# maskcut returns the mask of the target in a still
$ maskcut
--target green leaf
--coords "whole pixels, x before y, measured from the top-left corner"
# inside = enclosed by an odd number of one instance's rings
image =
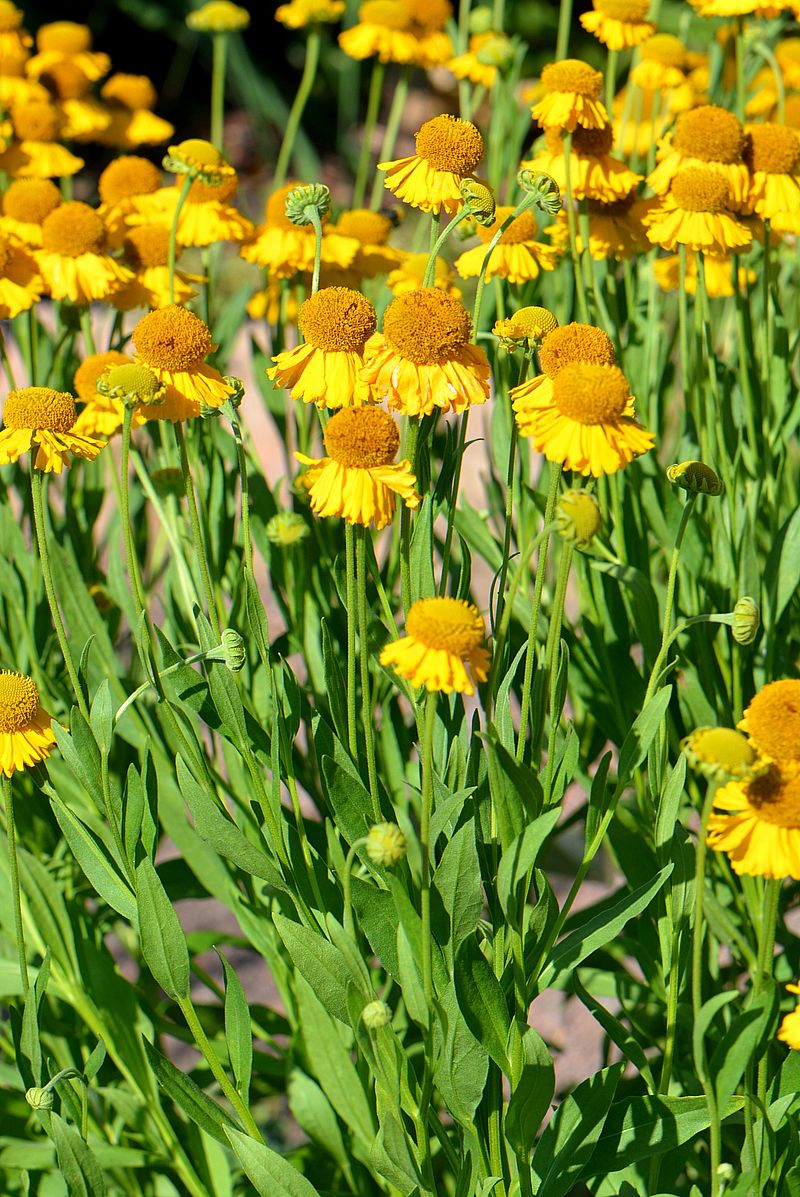
[[[350,1161],[344,1142],[338,1120],[332,1106],[318,1084],[305,1073],[296,1068],[290,1073],[287,1086],[287,1095],[291,1112],[300,1127],[341,1165],[347,1167]]]
[[[303,976],[327,1011],[342,1022],[349,1025],[349,1017],[347,1001],[347,986],[351,979],[350,971],[339,950],[317,933],[306,927],[292,921],[276,912],[273,916],[275,926],[297,971]]]
[[[101,752],[108,754],[110,749],[113,736],[113,717],[114,711],[110,691],[110,684],[108,678],[103,678],[96,692],[92,703],[90,715],[90,725]]]
[[[532,1158],[532,1170],[542,1181],[536,1190],[537,1197],[563,1197],[571,1190],[592,1156],[613,1100],[625,1063],[621,1061],[599,1072],[577,1086],[561,1103],[541,1137]],[[616,1171],[617,1164],[606,1171]]]
[[[454,976],[455,986],[459,1007],[470,1030],[503,1072],[509,1073],[510,1067],[506,1050],[510,1024],[508,1009],[500,984],[474,938],[470,937],[462,945],[457,958]]]
[[[527,1158],[534,1145],[537,1132],[553,1098],[555,1087],[555,1074],[553,1062],[545,1043],[533,1027],[527,1027],[522,1036],[523,1063],[519,1077],[511,1092],[505,1119],[505,1130],[508,1141],[521,1158]]]
[[[47,791],[54,813],[72,853],[92,886],[101,899],[130,923],[135,923],[137,910],[136,898],[126,879],[121,876],[108,856],[104,847],[58,796],[55,790],[48,785]]]
[[[656,692],[638,716],[622,744],[619,757],[617,789],[618,794],[627,785],[633,772],[644,760],[664,716],[672,694],[672,686],[663,686]]]
[[[225,980],[225,996],[224,1011],[225,1035],[231,1067],[233,1071],[237,1089],[241,1095],[246,1106],[249,1102],[249,1091],[252,1071],[253,1049],[249,1006],[241,983],[235,971],[222,952],[216,949],[224,970]]]
[[[223,1144],[227,1142],[225,1135],[226,1131],[235,1129],[237,1125],[226,1111],[204,1093],[192,1079],[178,1069],[149,1042],[144,1040],[145,1050],[149,1064],[161,1088],[183,1111],[189,1119],[204,1131]]]
[[[497,874],[497,893],[502,909],[510,923],[517,923],[521,906],[527,901],[527,894],[517,892],[518,887],[534,867],[540,850],[561,816],[561,811],[558,807],[544,813],[527,825],[521,834],[515,838],[502,855]]]
[[[735,1018],[716,1048],[709,1064],[709,1075],[714,1085],[718,1108],[722,1109],[727,1106],[758,1046],[763,1043],[767,1035],[778,1006],[777,986],[770,978],[764,978],[764,987],[761,993]]]
[[[428,1008],[423,987],[421,971],[421,962],[416,956],[405,927],[399,922],[396,929],[397,956],[400,984],[404,1003],[410,1017],[421,1026],[427,1026],[429,1018]]]
[[[101,1170],[92,1151],[74,1128],[55,1112],[51,1112],[49,1119],[49,1132],[56,1148],[59,1169],[67,1185],[71,1197],[104,1197],[106,1189]]]
[[[433,502],[431,494],[426,494],[414,516],[409,555],[412,601],[435,594],[436,590],[433,569],[434,554],[433,549]]]
[[[787,522],[781,533],[781,545],[775,587],[773,620],[776,625],[788,604],[800,586],[800,508],[798,508]]]
[[[434,1021],[434,1035],[440,1036],[444,1026],[446,1030],[443,1048],[435,1053],[435,1082],[449,1113],[469,1129],[473,1129],[476,1112],[484,1093],[489,1065],[488,1053],[472,1033],[459,1009],[454,987],[451,982],[440,999],[441,1017]]]
[[[260,1197],[319,1197],[318,1192],[308,1180],[284,1158],[265,1145],[229,1127],[226,1132],[228,1140],[244,1170]]]
[[[454,957],[462,940],[474,933],[478,925],[484,901],[479,862],[475,839],[475,820],[471,819],[459,827],[447,844],[435,872],[433,882],[450,917],[450,950]]]
[[[189,996],[190,982],[189,954],[181,925],[152,863],[145,856],[136,870],[139,925],[142,954],[153,976],[167,995],[175,1000],[183,1000]]]

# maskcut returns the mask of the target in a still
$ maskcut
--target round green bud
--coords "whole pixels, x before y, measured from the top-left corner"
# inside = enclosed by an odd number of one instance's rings
[[[363,1009],[362,1014],[362,1019],[366,1027],[370,1030],[378,1030],[388,1025],[391,1021],[392,1013],[390,1008],[385,1002],[378,1000],[374,1000],[366,1005]]]
[[[366,838],[366,851],[369,858],[374,864],[390,868],[399,863],[406,854],[407,846],[405,835],[397,824],[388,822],[382,822],[372,826]]]

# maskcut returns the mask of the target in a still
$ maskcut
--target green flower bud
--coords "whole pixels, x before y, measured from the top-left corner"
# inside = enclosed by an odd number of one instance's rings
[[[405,835],[397,824],[388,822],[382,822],[372,826],[366,838],[366,851],[370,860],[375,864],[390,868],[399,863],[406,854],[407,846]]]
[[[682,741],[681,746],[692,769],[701,773],[710,780],[722,783],[731,780],[745,780],[758,771],[758,757],[749,740],[738,730],[723,727],[719,728],[701,727],[696,729]]]
[[[174,174],[187,175],[211,186],[218,186],[235,174],[234,170],[215,146],[203,139],[188,139],[174,146],[170,146],[163,160],[164,168]]]
[[[221,640],[221,647],[225,663],[232,672],[239,672],[244,667],[247,657],[244,640],[236,630],[231,628],[227,628],[222,631]]]
[[[237,409],[241,405],[246,389],[243,380],[235,376],[227,376],[226,374],[225,379],[226,384],[233,389],[233,393],[228,397],[227,402]]]
[[[669,466],[666,471],[667,480],[689,493],[698,494],[704,494],[714,497],[721,496],[724,492],[724,484],[714,470],[702,461],[694,460],[688,460]]]
[[[278,513],[269,520],[266,526],[266,534],[270,543],[285,548],[293,546],[309,535],[309,528],[302,516],[293,512],[285,511]]]
[[[363,1009],[362,1014],[362,1018],[365,1026],[370,1030],[377,1030],[386,1026],[390,1023],[392,1015],[390,1007],[382,1001],[378,1000],[374,1000],[366,1005]]]
[[[483,65],[495,66],[501,72],[508,70],[514,62],[515,54],[515,48],[513,42],[504,35],[498,34],[481,45],[476,55],[477,61]]]
[[[479,34],[486,33],[492,30],[494,18],[492,8],[488,6],[480,6],[472,9],[469,15],[468,26],[470,34]]]
[[[487,227],[494,222],[496,205],[493,191],[490,186],[475,179],[463,178],[460,184],[460,191],[465,206],[470,212],[473,219],[482,226]]]
[[[27,1090],[25,1096],[26,1101],[34,1110],[48,1110],[52,1109],[54,1098],[52,1089],[48,1088],[33,1087]]]
[[[593,493],[583,489],[568,490],[560,496],[556,506],[554,521],[559,534],[566,542],[579,549],[586,549],[600,529],[602,521],[599,502]]]
[[[561,210],[562,202],[560,189],[555,179],[548,174],[523,167],[517,174],[517,181],[520,188],[528,194],[535,196],[535,204],[541,210],[551,215],[555,215]]]
[[[754,599],[749,596],[742,596],[737,601],[733,609],[732,634],[736,642],[741,645],[747,645],[753,642],[757,634],[760,624],[760,616],[759,609]]]
[[[330,210],[331,205],[329,188],[325,184],[316,183],[307,185],[299,185],[291,190],[285,200],[285,215],[293,223],[300,226],[304,226],[312,223],[310,211],[315,209],[321,221]]]
[[[108,368],[97,380],[96,389],[101,394],[119,400],[126,406],[156,406],[162,404],[166,390],[166,386],[153,371],[141,364],[131,363]]]

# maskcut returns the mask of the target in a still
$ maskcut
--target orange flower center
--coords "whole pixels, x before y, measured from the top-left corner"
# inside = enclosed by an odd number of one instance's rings
[[[583,363],[599,365],[612,365],[615,361],[615,351],[610,338],[602,329],[586,324],[573,323],[560,327],[547,334],[542,343],[540,354],[540,363],[543,371],[549,378],[555,378],[561,370],[567,366]]]
[[[14,391],[8,395],[3,412],[3,421],[6,428],[34,430],[45,430],[57,432],[68,432],[72,427],[76,418],[75,402],[72,395],[45,387],[29,387]]]
[[[108,351],[90,356],[79,366],[74,375],[74,387],[78,397],[86,403],[94,402],[98,400],[96,385],[98,378],[108,369],[118,365],[128,364],[132,362],[132,358],[126,354],[115,351]]]
[[[474,124],[444,113],[424,123],[416,134],[416,152],[435,170],[466,176],[472,174],[482,159],[484,152],[483,138]]]
[[[192,183],[187,196],[187,203],[206,203],[212,201],[222,204],[227,203],[234,198],[238,189],[239,181],[238,175],[234,172],[232,176],[224,179],[216,186],[205,183],[197,179]]]
[[[458,299],[437,288],[425,288],[400,295],[387,307],[384,318],[384,335],[392,347],[404,358],[418,364],[435,364],[448,359],[470,341],[472,328],[470,315]]]
[[[357,209],[342,212],[336,223],[336,228],[339,233],[355,238],[365,245],[384,245],[388,240],[392,227],[390,219],[382,213],[364,209]]]
[[[519,244],[525,242],[535,241],[538,229],[536,218],[531,211],[525,211],[512,222],[500,237],[500,244]],[[490,227],[477,226],[476,231],[482,242],[488,243],[494,236],[502,223],[515,210],[510,206],[498,206],[495,211],[495,221]]]
[[[430,650],[447,652],[462,659],[468,659],[481,645],[486,637],[483,619],[475,606],[463,600],[444,597],[419,599],[409,610],[406,622],[406,633]]]
[[[667,67],[683,69],[686,63],[686,49],[679,39],[669,34],[656,34],[643,43],[640,47],[640,55],[642,60],[655,62]]]
[[[774,758],[800,760],[800,680],[784,679],[766,685],[757,693],[747,708],[742,726],[760,752]]]
[[[629,213],[635,198],[635,192],[631,191],[628,196],[609,202],[592,199],[586,200],[589,216],[624,217]]]
[[[749,130],[749,141],[746,151],[746,156],[753,171],[760,171],[773,174],[797,175],[800,164],[800,138],[795,130],[785,125],[773,123],[767,123],[754,126]]]
[[[58,187],[50,180],[28,179],[14,180],[3,195],[2,202],[3,214],[21,223],[33,223],[41,225],[47,216],[61,204],[61,197]]]
[[[741,161],[744,144],[744,133],[741,123],[735,115],[722,108],[712,105],[706,105],[691,110],[679,116],[672,141],[673,148],[685,157],[694,157],[703,161],[730,164]]]
[[[155,106],[157,95],[151,80],[147,76],[118,73],[111,76],[103,85],[101,89],[101,96],[106,101],[119,104],[131,110],[150,110]]]
[[[92,39],[88,26],[69,21],[58,21],[41,26],[37,34],[37,46],[40,51],[54,51],[66,54],[77,54],[91,49]]]
[[[32,722],[39,707],[40,699],[38,688],[33,680],[28,676],[10,671],[1,671],[0,676],[0,733],[13,734],[25,730]]]
[[[453,8],[449,0],[406,0],[413,22],[427,32],[443,29],[447,21],[453,16]]]
[[[547,65],[542,69],[541,82],[547,92],[571,93],[593,99],[599,99],[603,78],[601,73],[582,61],[574,59],[566,59],[559,62]]]
[[[52,142],[58,138],[61,123],[58,109],[47,101],[42,100],[15,105],[11,113],[11,120],[15,136],[21,141],[35,141]]]
[[[374,407],[344,408],[332,416],[325,428],[324,441],[326,452],[331,459],[347,468],[360,469],[370,469],[388,465],[394,461],[400,445],[399,430],[392,416],[382,409]]]
[[[368,0],[360,6],[358,13],[359,21],[366,24],[374,24],[397,30],[403,30],[408,28],[412,21],[412,17],[406,6],[398,0]]]
[[[161,184],[161,173],[153,163],[142,157],[130,155],[116,159],[107,166],[100,175],[98,183],[99,194],[102,202],[111,205],[132,197],[156,193]]]
[[[318,349],[324,351],[361,352],[366,341],[375,331],[377,323],[375,310],[370,302],[358,292],[344,287],[328,287],[319,291],[304,302],[299,310],[298,323],[306,341]]]
[[[68,257],[76,257],[86,253],[98,253],[102,251],[105,240],[105,227],[98,213],[87,204],[80,201],[71,201],[62,204],[47,216],[42,225],[42,244],[45,251]]]
[[[631,398],[628,382],[620,369],[613,365],[577,364],[566,367],[558,373],[553,382],[553,402],[562,415],[580,424],[591,426],[613,423],[623,414]]]
[[[160,226],[146,225],[130,229],[124,239],[123,245],[126,262],[134,270],[167,266],[170,235],[169,230]]]
[[[13,251],[13,246],[8,237],[0,232],[0,277],[10,262]]]
[[[50,67],[44,76],[43,81],[50,89],[58,100],[64,100],[81,98],[89,91],[90,83],[81,69],[75,63],[65,60]]]
[[[138,355],[145,364],[153,368],[173,372],[185,371],[200,362],[212,349],[211,334],[206,324],[189,310],[177,305],[170,305],[152,312],[141,318],[133,331],[132,338]]]
[[[715,213],[727,209],[730,204],[730,187],[724,176],[713,168],[703,167],[688,167],[680,171],[673,180],[671,186],[671,194],[678,207],[687,211]]]
[[[773,764],[763,773],[755,777],[743,787],[748,803],[760,820],[782,828],[800,828],[800,768],[791,763],[782,762],[778,764]]]
[[[620,22],[637,24],[644,22],[649,6],[649,0],[595,0],[595,8],[605,16]]]

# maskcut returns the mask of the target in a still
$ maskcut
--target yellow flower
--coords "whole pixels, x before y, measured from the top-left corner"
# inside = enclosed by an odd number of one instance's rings
[[[473,175],[484,154],[484,141],[475,125],[448,114],[443,114],[425,122],[415,135],[416,153],[408,157],[378,164],[378,169],[386,172],[385,187],[406,203],[425,211],[454,213],[463,205],[460,186],[462,180]]]
[[[299,184],[292,182],[280,189],[268,199],[265,211],[265,223],[255,229],[255,235],[241,245],[240,253],[243,258],[265,268],[273,278],[284,279],[299,273],[311,273],[314,264],[315,236],[312,225],[300,226],[293,224],[285,214],[286,197]],[[333,230],[327,230],[327,216],[323,221],[323,233],[321,251],[321,264],[345,268],[351,265],[360,245],[354,238],[344,236]]]
[[[429,255],[424,253],[402,253],[400,265],[387,276],[387,285],[396,297],[422,288],[427,266]],[[454,285],[455,276],[447,260],[437,256],[433,286],[460,300],[462,294],[460,289]]]
[[[346,55],[359,61],[377,55],[382,63],[392,62],[426,68],[445,65],[453,54],[452,42],[443,27],[452,15],[452,8],[448,0],[365,0],[358,9],[358,23],[339,35],[339,44]]]
[[[609,154],[614,140],[611,126],[600,129],[588,129],[576,128],[573,134],[569,163],[571,191],[574,199],[593,199],[609,202],[626,197],[638,184],[643,177],[630,169],[625,162]],[[563,139],[558,130],[548,129],[545,135],[546,148],[538,152],[532,159],[523,161],[521,167],[550,174],[556,181],[562,193],[566,192],[566,166]]]
[[[218,148],[205,139],[191,138],[169,146],[164,162],[166,169],[181,176],[189,175],[194,179],[198,179],[213,186],[219,185],[224,181],[235,176],[235,172]]]
[[[394,223],[386,213],[363,209],[352,209],[341,212],[329,231],[357,240],[358,248],[350,266],[344,270],[330,265],[321,272],[322,285],[358,286],[361,280],[387,274],[400,264],[403,258],[403,252],[387,244]]]
[[[122,312],[141,307],[152,309],[162,308],[173,302],[180,305],[186,304],[199,293],[191,284],[203,282],[202,276],[191,275],[176,269],[174,277],[174,298],[170,298],[169,271],[168,264],[169,230],[160,226],[143,225],[129,229],[123,241],[123,259],[126,265],[133,273],[133,278],[111,296],[111,303]]]
[[[673,133],[662,140],[657,154],[658,164],[648,177],[647,183],[657,195],[666,195],[677,172],[687,166],[713,166],[728,182],[734,208],[740,207],[746,197],[749,184],[749,175],[742,156],[745,145],[744,129],[735,115],[716,105],[703,105],[679,115]]]
[[[796,761],[773,761],[764,771],[744,782],[732,781],[717,792],[713,804],[721,813],[712,813],[708,825],[708,843],[713,849],[727,853],[732,869],[738,874],[763,876],[779,879],[787,877],[800,881],[800,764]]]
[[[73,430],[76,419],[75,401],[72,395],[45,387],[29,387],[11,392],[6,399],[3,411],[3,429],[0,433],[0,465],[17,461],[22,454],[37,446],[35,468],[47,473],[59,472],[70,464],[69,455],[73,454],[92,461],[102,449],[102,442],[83,435],[76,435]]]
[[[630,80],[634,85],[645,91],[651,91],[674,88],[685,84],[688,61],[686,46],[677,38],[670,34],[658,33],[644,42],[639,48],[638,61],[631,69]]]
[[[105,228],[99,214],[87,204],[79,201],[70,201],[59,206],[46,217],[42,226],[42,248],[36,252],[36,259],[50,294],[55,299],[80,304],[106,299],[132,278],[131,272],[119,264],[105,252]]]
[[[476,684],[484,682],[488,677],[489,653],[485,646],[485,628],[483,619],[475,606],[463,600],[444,597],[419,599],[408,611],[405,636],[386,645],[380,655],[380,664],[394,667],[395,671],[415,687],[448,694],[454,692],[472,695]]]
[[[704,0],[689,0],[701,17],[723,17],[727,18],[744,16],[748,15],[765,19],[772,19],[780,15],[784,11],[793,7],[792,0],[780,0],[779,4],[771,0]]]
[[[648,251],[650,246],[643,218],[648,216],[659,203],[658,199],[637,199],[634,191],[627,196],[608,203],[590,198],[586,203],[589,226],[589,252],[595,260],[623,260]],[[569,233],[566,213],[559,213],[558,224],[548,229],[555,245],[566,247],[569,242]],[[579,253],[584,252],[583,234],[578,230],[576,234],[576,246]]]
[[[584,13],[579,18],[584,28],[595,36],[603,45],[612,50],[619,50],[637,46],[655,32],[655,25],[646,20],[650,0],[592,0],[592,11]]]
[[[305,342],[272,358],[276,365],[266,371],[278,386],[289,388],[292,398],[316,404],[321,408],[357,407],[370,401],[370,388],[359,376],[363,366],[365,344],[376,330],[376,315],[372,304],[357,291],[342,287],[322,288],[302,304],[298,317],[298,323]]]
[[[470,405],[486,402],[490,388],[490,368],[484,350],[470,343],[472,328],[470,315],[460,302],[438,288],[425,288],[396,297],[385,311],[383,334],[375,334],[367,344],[362,378],[370,384],[377,400],[387,399],[390,408],[412,416],[430,415],[437,409],[460,412]]]
[[[753,211],[764,220],[769,219],[775,232],[800,233],[800,136],[786,125],[766,123],[750,127],[745,155],[751,174],[746,206],[748,211]]]
[[[157,93],[150,79],[146,76],[117,73],[104,82],[100,92],[102,99],[109,105],[110,123],[107,128],[97,134],[97,140],[103,144],[125,149],[133,149],[141,145],[159,145],[170,139],[175,131],[173,125],[159,117],[152,111],[157,99]]]
[[[11,0],[0,0],[0,65],[5,71],[7,59],[18,60],[27,58],[29,49],[33,43],[31,36],[22,27],[24,13],[13,4]]]
[[[275,12],[275,19],[289,29],[298,29],[314,23],[330,23],[338,21],[343,14],[345,9],[344,0],[290,0],[290,2],[280,5]]]
[[[247,10],[227,0],[207,0],[207,2],[187,15],[186,22],[187,26],[195,31],[222,34],[240,31],[247,28],[250,23],[250,17]]]
[[[46,759],[56,742],[52,729],[52,718],[41,705],[39,691],[34,681],[25,674],[4,670],[0,672],[0,770],[8,779],[17,771],[31,766]]]
[[[66,62],[76,65],[90,81],[96,81],[108,73],[111,63],[108,54],[92,51],[92,35],[88,26],[69,21],[58,21],[41,26],[37,32],[36,39],[38,53],[27,61],[26,70],[35,78]]]
[[[503,63],[509,54],[513,59],[514,49],[513,45],[505,35],[491,30],[471,35],[467,52],[452,59],[447,63],[447,67],[459,80],[467,80],[476,86],[482,86],[488,89],[494,86],[498,72],[498,60]]]
[[[41,298],[44,290],[44,282],[40,274],[33,256],[12,240],[8,233],[0,233],[0,319],[8,319],[17,316],[20,312],[28,310]]]
[[[97,381],[108,369],[121,365],[132,364],[133,360],[129,355],[111,350],[88,356],[76,370],[73,382],[75,393],[84,405],[73,426],[73,432],[90,437],[110,437],[121,429],[123,421],[123,406],[120,400],[101,394],[97,389]],[[134,412],[133,422],[135,426],[142,423],[145,418]]]
[[[379,407],[343,408],[332,416],[325,427],[324,442],[327,456],[315,460],[297,452],[296,459],[309,467],[297,481],[309,490],[312,510],[321,517],[339,516],[347,522],[367,526],[371,523],[380,530],[393,519],[397,494],[411,509],[419,505],[420,497],[415,490],[416,481],[409,460],[395,462],[400,442],[398,428],[393,418]]]
[[[564,468],[596,477],[615,472],[652,447],[654,436],[635,421],[634,404],[627,381],[621,370],[613,365],[576,364],[559,370],[552,383],[552,403],[537,396],[529,402],[524,435],[531,437],[535,449],[545,455],[548,460],[561,463]]]
[[[556,505],[554,521],[559,534],[565,541],[574,547],[581,550],[587,548],[599,531],[602,525],[600,505],[595,495],[584,489],[570,489],[561,494]]]
[[[800,1003],[794,1010],[785,1016],[777,1033],[777,1038],[795,1050],[800,1050]],[[800,985],[788,984],[786,988],[789,993],[800,994]]]
[[[608,115],[600,97],[603,79],[602,74],[580,60],[566,59],[543,67],[541,79],[546,95],[532,107],[532,118],[545,128],[556,128],[572,132],[577,126],[591,129],[604,128],[608,123]]]
[[[138,362],[147,366],[168,388],[162,405],[145,409],[145,417],[176,422],[199,415],[201,404],[217,408],[233,393],[233,389],[218,371],[204,362],[204,358],[215,348],[208,327],[202,320],[187,309],[176,305],[170,305],[143,316],[135,327],[132,336]]]
[[[180,212],[177,233],[177,243],[182,246],[203,247],[223,241],[242,242],[254,234],[254,225],[229,203],[237,192],[239,180],[235,171],[216,186],[197,179],[192,183]],[[160,224],[167,230],[171,229],[180,191],[179,187],[165,187],[132,200],[132,210],[127,219],[129,225],[146,224]]]
[[[724,176],[712,166],[684,167],[672,180],[670,192],[661,205],[650,213],[647,235],[651,242],[672,251],[680,244],[690,249],[719,255],[750,246],[753,233],[730,212],[731,195],[729,186]]]
[[[92,83],[83,73],[79,66],[69,60],[51,67],[41,77],[56,100],[62,117],[61,136],[65,141],[94,141],[98,133],[108,128],[111,118],[105,106],[90,93]]]
[[[747,780],[757,771],[758,759],[755,751],[744,735],[730,728],[720,727],[699,727],[687,736],[681,745],[691,767],[713,781]]]
[[[553,271],[560,255],[553,247],[537,240],[537,221],[532,211],[528,210],[515,218],[502,235],[489,260],[485,277],[489,279],[495,277],[507,279],[512,284],[523,283],[537,278],[542,270]],[[495,213],[495,221],[487,227],[476,226],[475,231],[482,244],[460,255],[453,264],[462,278],[476,277],[480,274],[488,243],[492,240],[501,225],[515,209],[511,206],[497,206]]]
[[[83,167],[84,161],[72,153],[59,143],[63,127],[63,117],[57,107],[47,100],[33,100],[12,105],[11,116],[15,142],[0,155],[0,168],[17,177],[51,178],[72,176]]]
[[[738,266],[730,254],[720,255],[704,254],[703,262],[705,275],[706,292],[710,298],[720,298],[731,297],[735,294],[733,279],[733,271],[738,270],[738,284],[743,290],[754,283],[756,279],[755,271]],[[680,285],[680,257],[676,254],[655,260],[653,270],[658,286],[665,291],[677,290]],[[697,282],[697,256],[693,251],[687,250],[685,287],[687,294],[695,295]]]
[[[520,345],[538,345],[543,338],[558,327],[558,320],[552,312],[542,307],[528,306],[517,310],[511,317],[496,321],[492,332],[510,352]]]
[[[754,697],[744,713],[744,717],[738,726],[746,733],[762,757],[768,760],[782,760],[800,762],[800,680],[783,679],[765,685]]]
[[[127,155],[113,160],[99,175],[98,190],[101,202],[98,211],[106,226],[108,245],[117,249],[121,244],[128,227],[128,218],[137,211],[137,201],[158,191],[161,183],[161,172],[153,163],[143,157]]]
[[[569,365],[582,364],[611,365],[615,363],[615,353],[613,343],[603,330],[595,326],[574,322],[546,332],[542,340],[539,356],[540,365],[543,373],[512,389],[510,395],[519,431],[524,436],[532,435],[533,428],[532,420],[538,419],[537,411],[553,402],[553,381],[561,369]]]

